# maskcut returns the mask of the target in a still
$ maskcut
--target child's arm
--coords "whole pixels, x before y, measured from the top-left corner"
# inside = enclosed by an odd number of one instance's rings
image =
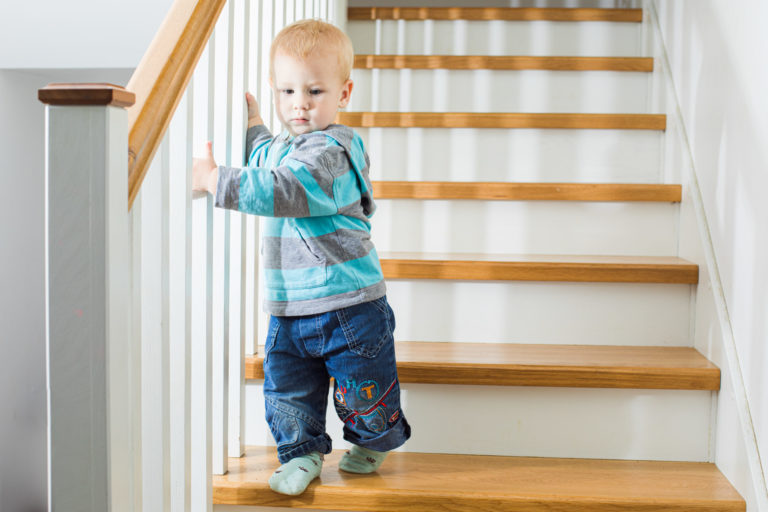
[[[265,148],[272,137],[268,130],[263,125],[263,120],[260,114],[258,104],[252,94],[247,91],[245,96],[248,110],[248,127],[245,157],[247,162],[254,150]],[[216,193],[218,177],[218,167],[212,155],[212,143],[207,142],[207,153],[203,158],[193,158],[192,183],[193,191],[207,191],[215,197]]]
[[[331,215],[338,213],[341,207],[360,201],[361,192],[357,185],[357,178],[351,168],[344,149],[331,141],[320,131],[298,136],[292,150],[279,166],[273,168],[263,167],[248,167],[241,169],[219,167],[218,189],[216,197],[216,206],[237,210],[241,212],[272,217],[302,217]]]
[[[264,124],[262,117],[260,115],[258,104],[254,96],[250,92],[246,92],[245,96],[247,105],[248,115],[248,128]]]
[[[263,164],[265,154],[270,141],[272,140],[272,135],[266,127],[260,114],[259,107],[253,95],[247,92],[245,96],[248,110],[248,122],[246,135],[245,154],[245,162],[249,165],[258,166]]]

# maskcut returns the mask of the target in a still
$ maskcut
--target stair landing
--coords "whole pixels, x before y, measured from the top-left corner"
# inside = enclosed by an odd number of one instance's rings
[[[312,483],[305,493],[297,497],[282,496],[270,490],[266,482],[278,464],[274,447],[249,447],[244,458],[231,460],[228,475],[213,477],[214,504],[246,505],[379,512],[406,510],[411,512],[448,511],[456,512],[485,510],[519,512],[548,510],[561,512],[674,511],[736,512],[745,510],[745,502],[713,464],[701,463],[480,456],[394,452],[374,475],[353,475],[338,471],[338,462],[344,451],[337,450],[328,456],[320,479]]]

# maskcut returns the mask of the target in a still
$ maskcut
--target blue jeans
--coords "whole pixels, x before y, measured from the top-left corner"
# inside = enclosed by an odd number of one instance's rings
[[[393,331],[395,327],[394,313],[383,297],[372,301],[321,314],[297,317],[271,317],[264,358],[266,418],[278,447],[278,456],[281,463],[313,451],[330,454],[332,441],[325,431],[329,376],[334,380],[334,404],[338,415],[344,423],[344,439],[354,444],[377,451],[389,451],[402,445],[410,436],[410,428],[400,408],[400,392],[395,359]]]

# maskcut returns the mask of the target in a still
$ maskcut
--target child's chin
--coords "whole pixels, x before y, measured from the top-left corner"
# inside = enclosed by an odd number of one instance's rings
[[[290,131],[292,135],[296,136],[309,133],[317,130],[315,128],[309,125],[301,125],[299,126],[294,126],[290,127],[289,131]]]

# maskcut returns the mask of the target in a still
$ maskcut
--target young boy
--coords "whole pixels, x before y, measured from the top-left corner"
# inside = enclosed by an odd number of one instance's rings
[[[393,336],[396,321],[385,297],[385,285],[377,254],[370,238],[370,217],[375,210],[368,171],[369,161],[361,139],[351,128],[333,123],[338,110],[348,104],[353,85],[349,77],[354,57],[350,40],[337,27],[317,20],[304,20],[282,29],[273,42],[270,55],[270,79],[276,111],[284,131],[274,138],[264,126],[255,99],[248,93],[247,168],[240,169],[217,166],[209,149],[207,157],[193,162],[193,188],[214,194],[216,206],[266,216],[262,246],[266,280],[265,310],[271,315],[264,355],[266,418],[277,445],[280,466],[268,481],[275,492],[298,496],[320,472],[324,455],[331,452],[331,440],[324,430],[330,377],[334,379],[334,406],[344,425],[344,439],[354,444],[339,462],[342,470],[361,474],[376,471],[389,451],[403,444],[410,436],[410,428],[400,408]]]

